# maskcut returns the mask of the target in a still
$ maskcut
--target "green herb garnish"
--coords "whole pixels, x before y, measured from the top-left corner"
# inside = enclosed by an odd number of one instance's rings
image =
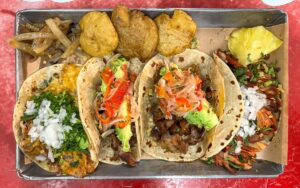
[[[160,76],[164,76],[165,75],[167,71],[166,67],[162,67],[160,70]]]
[[[70,163],[70,167],[73,167],[74,168],[78,166],[79,165],[79,161],[75,161]]]
[[[264,82],[264,86],[267,87],[268,87],[273,84],[272,80],[267,80],[269,81]]]
[[[236,164],[231,161],[228,161],[230,166],[231,166],[237,169],[242,169],[242,167],[241,166]]]
[[[249,145],[249,141],[248,136],[247,137],[243,139],[243,143],[246,145]]]
[[[263,128],[262,131],[267,131],[272,130],[274,129],[269,127],[267,128]]]
[[[21,117],[22,122],[23,121],[27,121],[32,120],[39,114],[36,113],[31,115],[23,114],[25,115]]]
[[[214,157],[209,157],[205,162],[209,165],[213,165],[215,162],[213,158]]]
[[[63,108],[65,109],[67,114],[63,120],[63,124],[71,127],[73,129],[64,133],[65,138],[61,148],[54,150],[54,152],[58,157],[60,152],[67,151],[81,151],[86,153],[90,152],[88,150],[89,143],[88,138],[81,123],[78,108],[75,102],[75,98],[71,95],[69,93],[65,92],[59,94],[55,94],[51,92],[44,92],[39,95],[32,97],[35,104],[35,109],[39,109],[41,104],[43,100],[47,100],[51,102],[50,108],[55,114],[59,113],[60,109]],[[28,115],[24,114],[22,118],[23,121],[33,120],[37,115],[37,113],[33,115]],[[78,121],[74,123],[71,123],[71,120],[74,113]]]

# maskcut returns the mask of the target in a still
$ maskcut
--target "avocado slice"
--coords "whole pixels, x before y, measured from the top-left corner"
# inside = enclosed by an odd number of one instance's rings
[[[208,102],[209,101],[204,100],[202,104],[202,109],[199,111],[194,111],[188,112],[188,113],[185,117],[185,118],[188,122],[190,124],[198,126],[199,128],[203,127],[207,130],[209,130],[217,125],[219,122],[217,115],[213,111]]]
[[[129,141],[133,134],[131,130],[131,126],[130,123],[123,128],[115,127],[116,135],[117,133],[117,138],[121,141],[122,145],[121,149],[122,149],[123,152],[129,152],[130,150],[130,146]],[[125,75],[124,72],[121,67],[123,64],[127,64],[127,66],[129,62],[124,58],[123,57],[119,57],[119,58],[112,62],[111,64],[111,68],[114,74],[114,77],[118,79],[122,78]],[[119,110],[120,116],[125,118],[126,117],[129,115],[128,112],[128,101],[126,100],[124,100],[120,106]],[[107,87],[103,81],[102,79],[102,83],[100,89],[103,94],[105,92]]]
[[[133,134],[132,134],[130,122],[129,124],[124,127],[125,128],[120,128],[116,127],[115,129],[117,134],[117,138],[122,142],[122,151],[127,152],[131,151],[130,150],[130,146],[129,141]],[[125,117],[129,115],[128,112],[128,107],[127,100],[124,100],[121,105],[119,111],[121,117]]]
[[[128,65],[129,62],[123,57],[119,57],[119,58],[112,62],[111,64],[111,68],[114,74],[115,78],[119,79],[123,77],[125,75],[121,67],[122,67],[123,63],[124,64]]]
[[[118,79],[122,78],[125,74],[124,73],[122,69],[121,70],[121,66],[124,64],[127,64],[128,66],[128,61],[124,58],[123,57],[119,57],[119,58],[112,62],[111,67],[112,70],[114,74],[114,77]],[[101,82],[100,91],[103,93],[105,93],[107,86],[102,79]]]
[[[122,146],[121,148],[123,152],[129,152],[130,150],[130,146],[129,142],[131,137],[132,137],[133,134],[132,133],[130,124],[129,124],[123,128],[120,128],[116,127],[115,129],[117,134],[117,138],[122,142]]]

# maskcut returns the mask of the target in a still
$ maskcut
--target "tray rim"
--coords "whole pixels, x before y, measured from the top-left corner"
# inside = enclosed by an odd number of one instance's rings
[[[150,176],[152,175],[144,176],[99,176],[97,177],[93,176],[89,176],[82,178],[78,178],[71,176],[63,176],[43,177],[35,177],[22,174],[19,164],[22,150],[21,151],[16,143],[16,172],[19,178],[26,180],[64,180],[68,179],[73,180],[105,180],[103,179],[112,180],[124,180],[128,179],[132,180],[137,179],[164,179],[168,178],[177,179],[209,179],[207,178],[215,179],[230,178],[228,179],[237,178],[275,178],[284,173],[285,165],[279,164],[280,168],[280,173],[272,175],[260,175],[260,176],[253,174],[242,175],[240,174],[234,176],[230,174],[222,175],[209,175],[209,177],[205,176],[187,175],[170,175]],[[266,12],[277,11],[285,16],[285,22],[283,23],[289,24],[288,13],[282,9],[276,8],[190,8],[186,7],[182,8],[181,7],[167,8],[134,8],[130,7],[130,9],[138,10],[143,11],[172,11],[178,9],[186,11],[199,12],[197,11],[208,12]],[[21,14],[29,12],[36,13],[63,12],[78,12],[80,13],[90,11],[104,11],[111,12],[114,8],[94,8],[64,9],[66,8],[58,9],[60,8],[52,9],[32,9],[22,9],[17,11],[16,13],[14,25],[14,34],[18,32],[20,18]],[[18,62],[18,58],[21,54],[20,50],[15,49],[16,77],[16,100],[18,97],[18,92],[23,82],[24,81],[20,81],[20,75],[17,70],[21,69]]]

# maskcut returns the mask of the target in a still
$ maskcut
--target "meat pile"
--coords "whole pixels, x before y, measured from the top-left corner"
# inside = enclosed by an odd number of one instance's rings
[[[168,151],[173,152],[186,153],[189,146],[197,144],[200,140],[204,133],[204,128],[199,128],[194,125],[190,125],[185,119],[181,118],[175,118],[171,120],[165,119],[163,115],[158,106],[154,106],[154,109],[152,110],[153,116],[153,120],[155,124],[151,131],[151,135],[156,141],[160,142],[161,146]]]

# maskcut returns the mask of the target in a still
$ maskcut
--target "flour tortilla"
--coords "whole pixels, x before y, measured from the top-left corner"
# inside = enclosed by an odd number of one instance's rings
[[[244,112],[244,102],[242,99],[242,95],[239,84],[236,78],[229,67],[215,54],[212,55],[220,71],[224,78],[226,98],[225,100],[226,102],[223,119],[220,121],[224,122],[217,126],[215,132],[215,139],[213,140],[211,149],[207,151],[204,157],[201,158],[206,161],[208,158],[213,156],[220,152],[222,149],[228,145],[237,133],[240,127],[242,119]]]
[[[63,64],[59,64],[43,68],[34,73],[25,80],[20,89],[17,101],[14,109],[13,118],[13,130],[16,141],[20,149],[22,150],[26,157],[35,162],[39,166],[45,170],[51,172],[57,172],[57,170],[52,168],[44,161],[38,161],[28,155],[20,145],[21,139],[22,138],[21,125],[22,124],[21,117],[23,116],[26,109],[26,105],[27,101],[31,99],[31,97],[37,95],[37,89],[44,85],[44,82],[49,80],[50,78],[54,78],[53,75],[60,75],[63,69],[64,65]],[[90,145],[89,148],[91,158],[95,163],[95,169],[98,164],[98,150],[95,144],[92,139],[90,132],[91,132],[88,127],[84,127],[88,137]]]
[[[114,152],[111,146],[111,142],[109,136],[105,138],[101,138],[101,136],[97,128],[98,126],[98,122],[95,116],[95,109],[94,102],[96,95],[97,91],[99,91],[99,87],[101,83],[100,75],[106,66],[101,58],[92,58],[84,65],[78,77],[77,84],[78,88],[77,89],[80,114],[83,124],[87,127],[93,127],[95,132],[96,132],[93,138],[99,144],[98,146],[100,151],[99,158],[100,162],[115,165],[125,164],[125,162],[121,160],[113,161],[111,159],[113,156]],[[139,161],[141,157],[140,140],[139,127],[137,121],[138,121],[136,117],[135,122],[135,128],[137,129],[131,131],[136,131],[137,143],[136,147],[131,148],[137,160]],[[138,67],[140,62],[136,60],[129,62],[129,66],[133,66],[132,64]],[[107,64],[109,64],[119,57],[121,55],[117,54],[110,59]],[[138,87],[138,78],[134,84],[134,88]],[[134,93],[134,101],[138,100]],[[139,70],[138,68],[134,70]]]
[[[273,137],[271,137],[270,136],[270,140],[264,140],[254,143],[249,143],[249,146],[256,148],[260,153],[262,151],[271,143],[272,139],[277,133],[277,132],[276,130]],[[227,66],[225,62],[214,53],[213,56],[213,57],[218,64],[224,64],[228,67],[225,68],[227,69],[223,71],[225,72],[226,71],[231,71],[229,67]],[[237,133],[237,131],[233,131],[232,134],[232,139]],[[227,134],[228,132],[227,130],[227,133],[224,132],[223,134]],[[277,131],[278,130],[279,127],[277,127]],[[230,142],[226,142],[224,143],[228,143]],[[215,151],[214,154],[216,154]],[[243,99],[242,101],[244,102]],[[280,118],[279,121],[280,123]],[[280,117],[281,119],[281,116]]]
[[[170,152],[163,149],[158,142],[157,142],[150,136],[152,128],[156,125],[153,122],[153,116],[150,110],[151,108],[151,101],[149,101],[149,92],[154,93],[154,76],[161,67],[168,63],[172,62],[177,64],[179,68],[186,68],[192,65],[197,65],[201,78],[210,78],[211,82],[211,88],[216,91],[215,94],[217,99],[216,106],[216,112],[220,120],[223,118],[225,103],[225,87],[223,78],[218,69],[216,64],[211,57],[206,54],[196,50],[188,49],[182,53],[169,58],[159,55],[157,55],[147,62],[140,76],[138,103],[140,114],[140,121],[142,144],[141,143],[144,152],[158,159],[170,161],[193,161],[202,157],[205,156],[206,152],[209,148],[213,149],[212,144],[215,138],[215,134],[216,128],[209,130],[205,135],[203,140],[193,146],[189,146],[188,150],[186,154]]]

